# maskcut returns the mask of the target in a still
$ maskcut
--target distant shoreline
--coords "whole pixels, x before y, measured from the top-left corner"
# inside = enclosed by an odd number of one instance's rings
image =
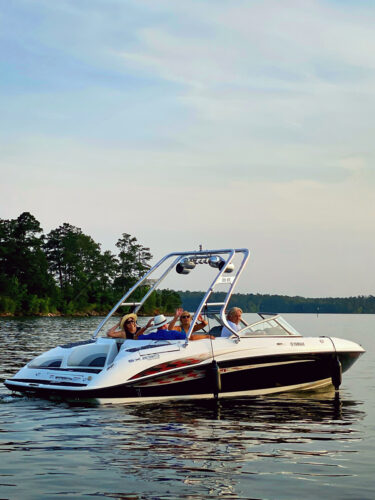
[[[105,317],[109,313],[85,313],[63,314],[59,313],[35,314],[22,314],[0,313],[0,318],[5,318],[14,319],[21,318],[45,318],[49,317],[54,318],[68,318],[101,317]],[[313,314],[318,316],[321,315],[335,314],[356,315],[366,315],[375,314],[374,312],[332,312],[328,311],[320,312],[312,311],[308,312],[294,311],[274,311],[274,314]],[[151,317],[151,314],[136,314],[140,317]],[[243,311],[243,313],[248,314],[258,314],[258,312],[250,311]],[[175,312],[164,312],[165,316],[173,316]],[[116,313],[112,316],[116,317],[120,317],[123,315]]]
[[[274,295],[264,294],[248,294],[234,293],[230,299],[229,308],[235,306],[240,307],[244,313],[270,312],[283,314],[292,313],[327,314],[375,314],[375,295],[340,298],[342,297],[309,298],[297,296]],[[187,292],[178,291],[182,303],[184,308],[191,311],[198,307],[203,292]],[[211,297],[212,302],[221,302],[225,300],[225,294],[222,292],[214,292]]]
[[[375,314],[375,296],[364,296],[340,298],[308,298],[296,296],[290,296],[259,294],[238,294],[233,294],[227,308],[235,306],[241,308],[244,313],[255,313],[259,312],[281,314]],[[106,316],[110,310],[101,311],[93,310],[76,311],[67,313],[58,311],[30,313],[21,312],[15,313],[4,311],[0,313],[0,317],[89,317]],[[184,309],[192,312],[196,310],[200,303],[204,292],[200,291],[189,292],[175,291],[174,293],[180,300],[180,305]],[[155,308],[154,313],[162,313],[169,316],[174,316],[176,304],[173,309]],[[223,292],[216,292],[211,295],[214,302],[222,302],[225,298]],[[138,316],[152,316],[153,312],[142,312]],[[113,315],[121,317],[126,311],[116,313]]]
[[[90,312],[78,312],[70,314],[58,313],[50,313],[26,314],[22,314],[4,313],[6,312],[0,313],[0,318],[20,318],[57,317],[62,317],[66,318],[71,317],[71,318],[76,317],[103,317],[107,316],[108,312],[98,312],[92,311]],[[152,314],[137,313],[137,317],[148,317],[153,316]],[[116,312],[112,315],[115,317],[122,317],[127,312],[119,313]],[[174,316],[175,311],[171,312],[163,312],[167,316]]]

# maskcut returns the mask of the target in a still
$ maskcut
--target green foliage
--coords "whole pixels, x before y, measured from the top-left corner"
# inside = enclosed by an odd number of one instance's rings
[[[173,311],[177,308],[181,306],[181,300],[178,293],[168,289],[164,289],[166,290],[160,290],[160,300],[161,306],[163,310],[160,312],[166,312]]]
[[[100,245],[89,236],[84,234],[81,229],[66,223],[44,235],[38,221],[27,211],[14,220],[0,220],[0,313],[37,315],[53,313],[74,314],[80,313],[89,314],[102,314],[107,312],[125,291],[139,279],[150,267],[149,262],[152,257],[149,249],[138,243],[136,238],[124,232],[116,244],[120,254],[116,256],[109,251],[101,252]]]
[[[48,263],[45,255],[43,251],[43,241],[42,230],[38,221],[29,212],[24,212],[16,220],[0,220],[0,267],[1,283],[0,294],[4,294],[9,296],[17,302],[23,301],[22,295],[29,294],[38,294],[44,298],[53,293],[54,283],[48,271]],[[16,288],[20,285],[23,290]]]
[[[0,312],[4,312],[12,315],[16,312],[17,308],[17,302],[9,297],[5,296],[0,296]]]
[[[136,238],[127,233],[123,233],[121,238],[117,241],[116,246],[119,250],[118,258],[119,268],[119,274],[114,282],[114,286],[119,292],[127,289],[134,285],[145,273],[150,267],[148,263],[152,257],[150,250],[137,243]]]
[[[118,251],[117,256],[108,251],[102,252],[99,244],[77,227],[65,223],[45,236],[39,223],[29,212],[24,212],[15,220],[0,220],[0,314],[34,315],[57,314],[106,314],[125,292],[142,276],[149,270],[152,257],[150,249],[142,246],[136,238],[127,233],[123,233],[116,244]],[[230,304],[240,307],[246,312],[258,312],[355,313],[375,313],[375,296],[340,298],[309,298],[274,295],[246,294],[237,294],[232,297]],[[142,310],[144,314],[170,313],[183,304],[184,309],[195,310],[202,298],[203,292],[175,292],[171,290],[158,290],[150,295]],[[147,287],[141,287],[132,297],[135,301],[143,296],[147,291]],[[211,300],[219,302],[224,299],[224,293],[213,293]]]

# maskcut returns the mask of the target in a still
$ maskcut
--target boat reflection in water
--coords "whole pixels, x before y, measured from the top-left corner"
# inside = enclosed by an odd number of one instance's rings
[[[315,422],[322,423],[336,420],[335,424],[351,422],[362,419],[364,414],[359,408],[361,403],[351,400],[341,399],[340,394],[332,388],[321,392],[313,392],[309,394],[291,393],[285,393],[269,396],[227,400],[197,400],[193,402],[187,402],[181,401],[177,404],[167,403],[161,403],[157,405],[145,404],[129,407],[130,413],[150,421],[159,423],[175,421],[181,423],[191,423],[196,419],[236,421],[236,429],[243,424],[280,424],[297,422],[299,424]]]
[[[139,431],[137,435],[136,457],[134,457],[134,434],[127,432],[126,422],[109,431],[116,466],[144,481],[180,481],[184,486],[180,493],[188,496],[190,487],[199,488],[202,499],[211,495],[218,497],[225,495],[243,498],[239,493],[245,481],[267,474],[270,488],[277,490],[277,479],[290,477],[318,481],[352,475],[349,462],[345,460],[355,452],[359,437],[355,424],[364,418],[360,403],[347,399],[341,399],[333,390],[325,393],[301,396],[294,394],[216,401],[212,400],[189,402],[149,404],[139,404],[123,408],[130,423],[135,421]],[[119,406],[106,406],[106,412],[119,412]],[[130,463],[128,453],[131,449],[134,459]]]

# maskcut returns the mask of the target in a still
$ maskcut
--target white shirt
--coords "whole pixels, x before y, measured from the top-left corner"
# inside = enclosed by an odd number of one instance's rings
[[[228,338],[233,335],[233,331],[232,333],[228,328],[224,326],[222,329],[221,336],[221,337],[225,337]],[[241,327],[238,323],[238,325],[228,320],[227,321],[228,325],[235,331],[237,332],[238,331],[242,328]]]

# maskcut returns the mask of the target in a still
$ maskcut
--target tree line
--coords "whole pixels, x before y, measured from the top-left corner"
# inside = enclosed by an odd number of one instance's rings
[[[106,314],[126,291],[150,268],[151,252],[128,233],[122,233],[116,244],[118,251],[117,256],[110,251],[101,251],[101,245],[76,227],[66,223],[44,235],[39,222],[28,212],[24,212],[16,219],[6,220],[0,218],[0,315],[95,314]],[[371,295],[345,298],[309,298],[262,294],[234,294],[229,305],[236,305],[246,312],[317,313],[375,313],[375,297]],[[203,292],[160,290],[153,293],[146,302],[142,310],[143,314],[172,313],[181,305],[189,311],[194,311],[202,299]],[[213,293],[211,300],[219,302],[224,300],[224,292]],[[136,300],[144,294],[148,287],[141,287],[132,297]]]
[[[306,298],[298,296],[270,295],[266,294],[234,294],[231,298],[229,306],[236,306],[241,308],[245,312],[300,313],[332,313],[343,314],[347,313],[358,314],[364,313],[369,314],[375,313],[375,296],[362,296],[343,298]],[[202,298],[203,292],[178,291],[184,308],[191,311],[195,310]],[[210,301],[215,302],[222,302],[225,297],[225,293],[221,292],[216,292],[211,296]]]
[[[150,250],[139,243],[135,237],[123,232],[116,244],[118,251],[117,256],[109,251],[101,251],[101,245],[82,232],[80,228],[65,223],[45,235],[37,219],[28,212],[24,212],[18,218],[9,220],[0,219],[0,315],[93,314],[106,314],[121,297],[150,267],[149,261],[153,258]],[[146,314],[171,312],[181,305],[179,295],[171,290],[160,290],[152,293],[142,310]],[[148,289],[144,287],[131,296],[136,300]]]

